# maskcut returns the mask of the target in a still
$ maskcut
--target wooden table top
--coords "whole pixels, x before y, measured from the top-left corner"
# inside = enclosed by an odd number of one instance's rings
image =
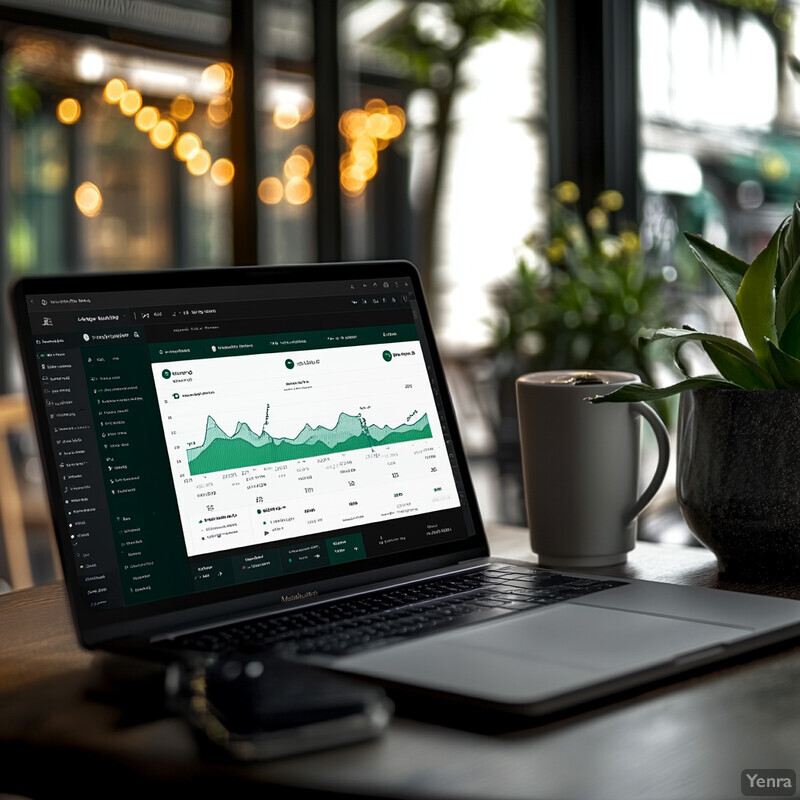
[[[421,720],[396,716],[385,735],[373,741],[273,762],[244,765],[220,764],[201,759],[194,739],[182,720],[164,715],[153,699],[158,696],[160,676],[139,670],[140,681],[122,708],[102,671],[108,660],[80,649],[73,633],[61,582],[0,595],[0,792],[37,795],[58,781],[79,788],[83,797],[131,796],[157,787],[188,789],[204,796],[222,792],[233,797],[263,796],[265,786],[280,787],[280,798],[315,790],[322,796],[452,798],[716,798],[741,798],[741,772],[746,769],[800,769],[800,646],[791,646],[557,720],[524,729],[452,725],[447,718]],[[701,548],[639,543],[628,564],[612,572],[638,578],[719,587],[713,556]],[[493,553],[532,561],[525,530],[498,526],[490,531]],[[732,587],[727,587],[800,598],[800,587]]]

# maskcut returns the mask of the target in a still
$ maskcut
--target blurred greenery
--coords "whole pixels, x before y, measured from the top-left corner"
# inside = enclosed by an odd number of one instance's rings
[[[41,99],[38,92],[20,67],[12,62],[5,64],[3,72],[5,95],[5,104],[15,118],[22,119],[29,117],[41,107]]]
[[[551,192],[549,236],[530,236],[513,274],[497,288],[492,299],[497,314],[491,325],[498,377],[515,376],[526,372],[557,369],[612,369],[634,372],[652,386],[653,372],[662,355],[639,348],[639,336],[646,330],[666,326],[670,323],[673,292],[669,292],[669,272],[647,270],[638,231],[611,232],[610,217],[623,206],[624,198],[614,190],[602,192],[584,220],[575,209],[580,189],[572,182],[562,182]]]

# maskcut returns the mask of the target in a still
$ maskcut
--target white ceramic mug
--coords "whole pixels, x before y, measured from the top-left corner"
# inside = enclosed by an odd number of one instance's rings
[[[566,370],[532,373],[517,378],[516,386],[526,504],[532,548],[544,566],[589,568],[624,563],[636,543],[636,518],[652,499],[662,483],[669,461],[669,440],[666,428],[656,413],[644,403],[616,403],[594,404],[587,399],[640,380],[634,373],[607,371],[591,372]],[[640,455],[640,417],[645,417],[655,433],[659,455],[654,477],[640,496],[638,490]]]

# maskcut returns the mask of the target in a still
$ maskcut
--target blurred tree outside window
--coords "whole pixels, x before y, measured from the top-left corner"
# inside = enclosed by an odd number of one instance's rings
[[[546,148],[543,118],[542,4],[533,0],[457,0],[453,3],[354,1],[342,6],[344,104],[356,109],[375,96],[402,107],[406,121],[405,132],[378,159],[377,176],[360,191],[349,193],[344,206],[345,230],[351,254],[362,258],[364,221],[374,210],[387,208],[382,170],[406,184],[409,219],[391,223],[409,227],[407,251],[399,254],[412,259],[422,271],[440,340],[451,350],[473,349],[486,344],[489,334],[486,320],[492,314],[488,291],[498,278],[512,270],[523,238],[544,214]],[[377,240],[365,248],[380,254],[381,242]]]

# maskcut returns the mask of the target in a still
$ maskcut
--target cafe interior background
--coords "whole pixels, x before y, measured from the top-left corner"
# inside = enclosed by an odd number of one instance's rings
[[[488,522],[525,525],[512,379],[528,370],[572,367],[631,369],[662,384],[672,380],[663,352],[644,358],[636,345],[639,329],[686,322],[715,331],[733,321],[682,241],[682,231],[693,231],[750,262],[800,194],[800,3],[788,0],[456,0],[446,3],[387,0],[22,0],[0,4],[0,291],[22,275],[395,258],[411,259],[422,273],[483,514]],[[30,428],[8,304],[0,304],[0,590],[57,578],[40,464]],[[669,481],[640,522],[640,538],[689,543]],[[12,576],[11,554],[21,549],[30,567]],[[675,406],[665,403],[659,410],[674,427]],[[646,455],[655,449],[644,432]]]

